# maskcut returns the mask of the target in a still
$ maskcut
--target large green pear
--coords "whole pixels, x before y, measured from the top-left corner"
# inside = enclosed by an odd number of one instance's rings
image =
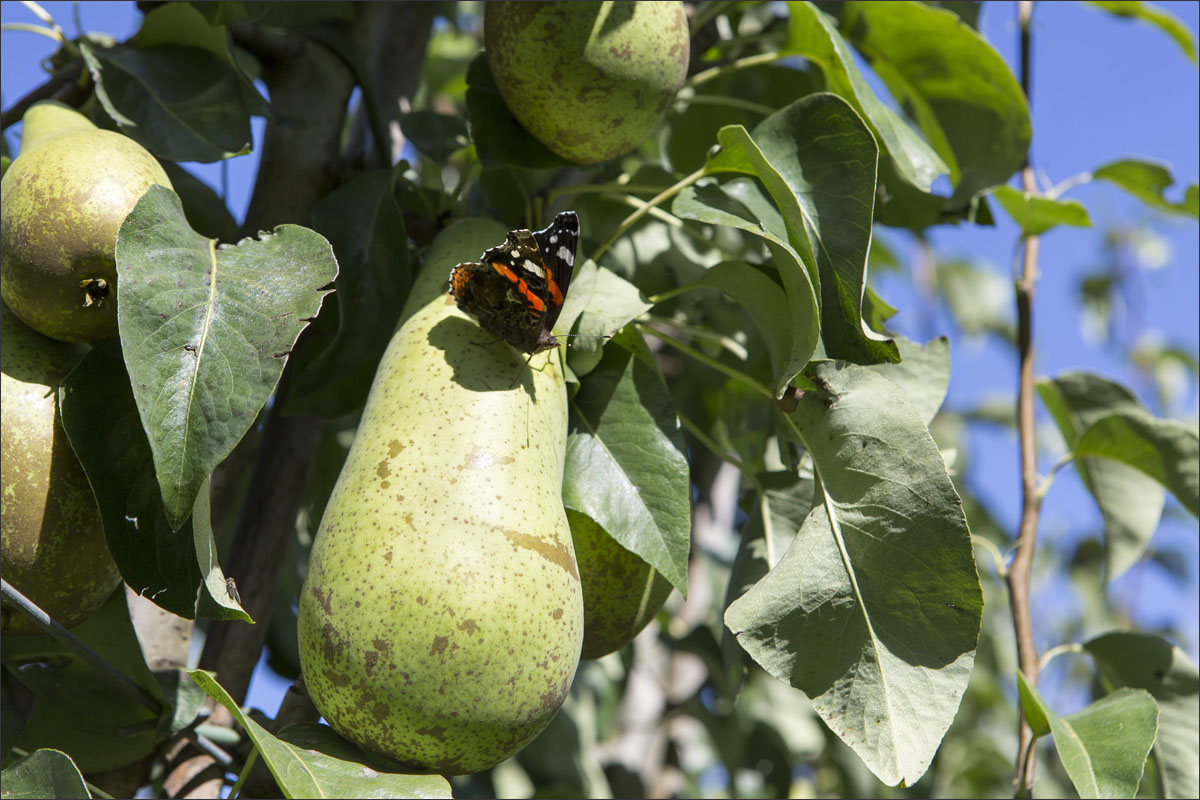
[[[120,575],[106,546],[100,515],[90,485],[68,441],[57,410],[55,388],[80,356],[76,346],[45,338],[19,322],[7,308],[0,308],[0,416],[2,420],[2,453],[0,457],[0,527],[2,534],[2,577],[61,624],[70,627],[89,617],[120,582]],[[27,633],[36,630],[23,614],[5,607],[2,626],[4,633]]]
[[[558,155],[578,163],[597,163],[627,153],[645,139],[670,104],[685,79],[689,62],[689,35],[682,2],[489,2],[484,5],[485,46],[493,78],[511,113],[525,129]]]
[[[44,335],[66,341],[98,341],[116,332],[117,277],[115,263],[116,237],[121,224],[148,187],[157,184],[170,188],[171,183],[156,159],[136,142],[118,133],[94,128],[83,116],[59,107],[34,105],[25,115],[35,132],[4,175],[0,190],[0,242],[0,296],[18,318]]]
[[[557,349],[535,355],[530,361],[460,311],[444,289],[452,266],[504,241],[506,229],[490,220],[461,220],[436,238],[375,376],[357,433],[321,521],[299,602],[298,634],[303,675],[316,707],[336,730],[367,748],[419,770],[459,774],[481,771],[511,756],[546,726],[566,696],[577,666],[583,632],[583,607],[579,576],[560,492],[567,430],[566,389]]]

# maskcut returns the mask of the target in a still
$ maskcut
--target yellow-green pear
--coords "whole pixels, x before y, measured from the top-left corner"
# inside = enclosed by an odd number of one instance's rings
[[[26,111],[21,120],[22,126],[19,152],[25,152],[47,138],[69,132],[88,130],[96,130],[97,126],[85,115],[59,101],[45,100],[34,104]]]
[[[2,420],[2,453],[0,457],[0,527],[2,531],[2,577],[65,627],[79,624],[100,607],[121,579],[106,545],[100,515],[91,488],[62,428],[55,396],[57,385],[79,358],[78,347],[43,337],[16,320],[7,308],[0,308],[0,416]],[[2,622],[3,633],[28,633],[36,630],[24,615],[6,606]]]
[[[298,633],[302,670],[315,706],[336,730],[364,747],[422,771],[460,774],[481,771],[511,756],[546,726],[566,696],[578,663],[583,631],[581,583],[560,493],[567,429],[566,391],[558,348],[527,358],[461,312],[444,288],[451,268],[504,241],[506,229],[491,220],[461,220],[444,231],[434,242],[376,374],[355,439],[322,518],[299,602]]]
[[[484,4],[484,28],[487,57],[495,83],[512,114],[525,129],[559,156],[578,163],[596,163],[627,153],[645,139],[671,103],[687,75],[690,47],[687,21],[682,2],[491,2]]]
[[[585,632],[581,655],[582,659],[596,659],[618,650],[634,638],[661,609],[672,589],[671,584],[646,562],[621,545],[590,517],[572,510],[567,510],[583,591],[585,614]]]
[[[148,187],[157,184],[170,188],[170,181],[156,159],[136,142],[118,133],[88,127],[62,109],[35,105],[28,112],[30,145],[19,153],[0,182],[0,296],[18,318],[45,336],[66,341],[98,341],[116,332],[117,278],[115,264],[116,237],[121,224]]]

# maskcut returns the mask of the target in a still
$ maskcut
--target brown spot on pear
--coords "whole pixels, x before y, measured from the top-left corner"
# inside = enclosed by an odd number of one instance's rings
[[[510,111],[525,129],[559,156],[580,163],[602,162],[628,152],[646,138],[670,104],[687,75],[690,37],[682,2],[488,2],[484,8],[485,47],[493,78]]]
[[[645,561],[621,545],[590,517],[568,509],[567,514],[572,534],[584,597],[585,631],[581,658],[595,659],[616,651],[633,639],[660,610],[672,590],[670,583]]]
[[[0,190],[0,241],[0,296],[18,318],[43,335],[66,341],[98,341],[116,332],[117,278],[115,264],[115,243],[120,226],[150,184],[172,187],[169,179],[157,160],[136,142],[115,132],[89,128],[58,109],[33,106],[27,114],[37,129],[4,175]],[[55,121],[66,132],[46,133]]]
[[[452,266],[504,240],[506,229],[490,220],[461,220],[436,238],[379,367],[353,444],[320,523],[299,604],[298,633],[302,669],[315,705],[336,730],[365,747],[419,770],[458,774],[479,772],[511,756],[546,726],[564,700],[577,666],[583,634],[583,598],[560,491],[567,430],[566,388],[557,350],[540,353],[529,361],[445,300],[444,285]],[[403,496],[381,489],[377,467],[385,458],[393,481],[404,483]]]
[[[2,532],[2,577],[65,627],[81,623],[99,608],[120,582],[120,575],[106,546],[100,515],[90,485],[68,441],[59,416],[55,394],[57,385],[80,357],[78,346],[48,339],[25,326],[6,308],[0,308],[0,407],[2,446],[0,457],[0,528]],[[38,630],[16,609],[3,609],[3,633],[31,633]]]

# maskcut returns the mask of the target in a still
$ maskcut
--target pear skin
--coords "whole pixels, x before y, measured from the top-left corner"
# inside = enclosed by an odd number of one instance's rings
[[[298,632],[302,670],[315,705],[335,729],[362,746],[421,771],[461,774],[481,771],[511,756],[546,726],[566,697],[578,663],[583,633],[583,594],[560,492],[567,430],[566,390],[558,349],[537,354],[531,361],[462,313],[445,290],[450,268],[505,240],[505,228],[487,220],[460,220],[435,240],[376,374],[355,439],[319,526],[299,602]]]

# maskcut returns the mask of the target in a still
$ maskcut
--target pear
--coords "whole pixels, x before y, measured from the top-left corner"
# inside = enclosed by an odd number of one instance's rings
[[[0,296],[18,318],[42,334],[65,341],[97,341],[115,333],[117,322],[115,248],[117,233],[123,221],[150,185],[172,186],[158,161],[137,143],[118,133],[97,129],[81,115],[59,106],[38,104],[25,113],[30,130],[22,137],[23,147],[0,182]]]
[[[566,389],[558,349],[539,353],[530,360],[462,313],[444,289],[452,267],[505,240],[505,228],[487,220],[461,220],[436,238],[375,376],[354,441],[318,529],[299,602],[298,633],[302,670],[313,702],[334,729],[366,748],[421,771],[461,774],[481,771],[511,756],[547,725],[566,696],[577,666],[583,634],[583,608],[579,574],[560,493],[567,431]]]
[[[20,152],[24,152],[49,137],[73,131],[97,130],[97,126],[85,115],[59,101],[45,100],[33,105],[23,114],[20,144]]]
[[[485,47],[494,80],[511,113],[523,127],[555,153],[576,163],[597,163],[624,154],[644,140],[671,103],[687,74],[690,44],[686,17],[682,2],[491,2],[484,4]]]
[[[47,339],[19,322],[7,308],[0,308],[0,416],[2,420],[2,457],[0,461],[0,527],[2,531],[2,577],[65,627],[82,622],[101,606],[122,579],[106,546],[100,515],[90,485],[66,437],[58,414],[55,389],[80,355],[76,346]],[[11,608],[3,609],[3,633],[28,633],[36,630],[24,615]]]
[[[573,511],[567,510],[583,591],[585,614],[585,628],[581,659],[596,659],[618,650],[634,638],[662,608],[672,589],[671,584],[646,562],[620,544],[589,516]]]

